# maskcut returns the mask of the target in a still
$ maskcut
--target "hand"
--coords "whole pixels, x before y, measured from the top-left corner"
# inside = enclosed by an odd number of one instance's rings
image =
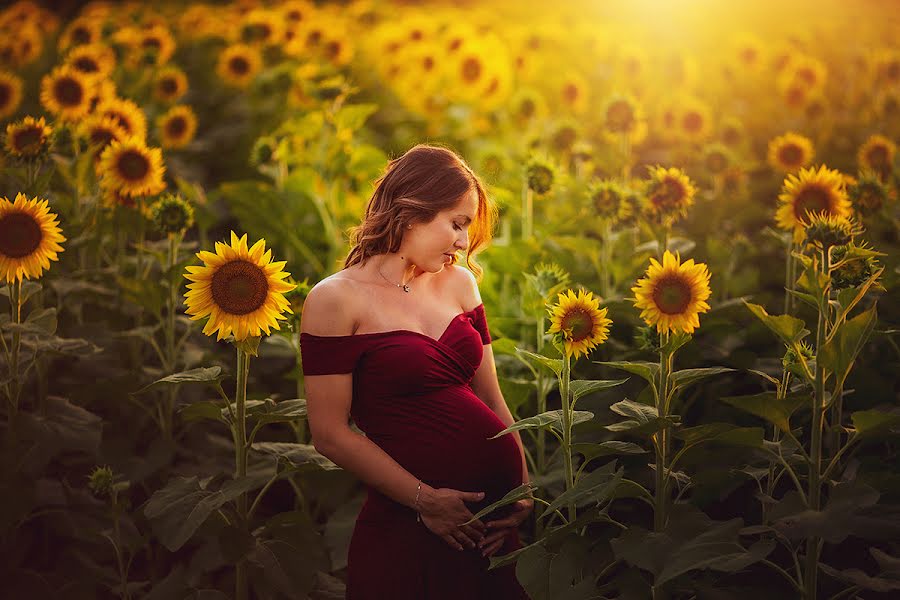
[[[482,552],[482,556],[489,557],[499,550],[503,545],[506,537],[512,532],[517,531],[519,526],[528,516],[532,512],[534,503],[533,499],[529,498],[520,500],[512,504],[512,512],[505,518],[487,522],[486,526],[490,531],[478,545]]]
[[[479,519],[467,525],[460,525],[471,519],[473,515],[465,505],[465,502],[476,502],[482,500],[484,496],[481,492],[465,492],[448,488],[428,489],[423,488],[423,495],[420,512],[422,521],[428,529],[440,537],[451,546],[461,551],[464,547],[475,548],[477,543],[483,538],[485,531],[485,526]]]

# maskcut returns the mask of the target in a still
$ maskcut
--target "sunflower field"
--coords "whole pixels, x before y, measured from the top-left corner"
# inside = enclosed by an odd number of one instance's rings
[[[482,178],[499,213],[493,243],[478,257],[486,270],[480,282],[502,391],[524,444],[531,480],[475,516],[532,496],[535,510],[521,528],[522,550],[491,558],[492,568],[512,563],[531,599],[884,599],[900,597],[900,162],[900,11],[889,1],[536,1],[266,0],[129,2],[20,0],[0,6],[0,536],[3,597],[90,599],[344,598],[349,538],[365,494],[364,484],[315,450],[307,426],[298,330],[304,299],[314,283],[341,269],[354,226],[387,162],[421,141],[457,150]]]

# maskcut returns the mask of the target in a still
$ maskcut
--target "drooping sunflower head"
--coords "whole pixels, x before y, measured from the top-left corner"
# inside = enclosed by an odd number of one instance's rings
[[[608,100],[601,114],[604,126],[607,130],[615,134],[628,135],[634,134],[644,125],[644,119],[641,107],[632,96],[617,94]]]
[[[43,78],[41,83],[40,100],[45,109],[59,119],[65,121],[74,121],[84,116],[89,112],[91,104],[91,83],[92,79],[68,64],[64,64],[55,68]]]
[[[839,172],[823,165],[818,168],[801,169],[798,174],[788,174],[778,198],[779,206],[776,212],[776,221],[779,228],[793,232],[795,241],[800,242],[803,238],[803,229],[808,220],[808,214],[822,212],[839,217],[851,217],[851,205],[847,195],[844,178]]]
[[[216,72],[224,82],[234,87],[243,88],[249,86],[263,66],[263,59],[258,49],[245,44],[235,44],[224,49],[220,55],[217,63]]]
[[[582,354],[587,355],[589,351],[605,341],[608,337],[611,320],[607,318],[607,308],[599,308],[599,298],[595,298],[591,292],[580,289],[576,295],[570,288],[566,293],[559,293],[557,303],[548,309],[551,323],[548,333],[560,335],[566,354],[576,359]]]
[[[870,279],[880,266],[875,256],[881,254],[875,252],[864,243],[858,245],[852,242],[846,245],[834,247],[831,251],[831,264],[837,266],[831,272],[831,282],[833,289],[838,290],[856,287]]]
[[[536,158],[532,158],[526,166],[526,174],[528,187],[538,195],[542,195],[547,193],[552,189],[555,177],[555,170],[549,162]]]
[[[163,102],[172,102],[176,101],[184,95],[188,89],[188,80],[186,75],[180,68],[170,65],[168,65],[160,70],[155,79],[153,93],[155,98]]]
[[[6,119],[15,113],[21,103],[22,97],[23,82],[20,78],[12,73],[0,69],[0,119]]]
[[[18,193],[13,203],[5,198],[0,198],[0,278],[9,283],[22,280],[23,276],[28,279],[41,277],[44,270],[49,269],[51,260],[58,260],[57,253],[64,251],[60,243],[65,240],[58,225],[57,215],[49,211],[49,202],[38,198],[28,199],[24,194]]]
[[[180,233],[191,227],[194,221],[194,214],[193,207],[178,194],[165,194],[150,206],[150,215],[151,221],[157,230],[168,235]]]
[[[644,207],[644,212],[649,216],[661,222],[672,223],[680,217],[686,216],[687,210],[693,203],[696,189],[690,179],[684,171],[675,167],[666,168],[661,166],[657,166],[649,169],[649,177],[646,183],[646,193]]]
[[[768,148],[767,160],[770,165],[777,170],[787,173],[793,173],[810,164],[814,155],[813,144],[809,138],[792,132],[771,139]]]
[[[525,276],[538,296],[542,299],[542,303],[553,295],[557,294],[569,284],[570,278],[569,273],[559,265],[555,263],[546,263],[540,262],[535,267],[533,273],[524,273]]]
[[[877,214],[890,199],[890,189],[881,179],[880,175],[869,169],[861,172],[858,178],[847,187],[849,197],[855,210],[863,217],[867,217]]]
[[[99,169],[103,188],[115,188],[125,195],[132,196],[145,196],[158,194],[166,188],[163,178],[165,169],[160,148],[148,148],[140,139],[133,137],[120,141],[112,141],[101,154]]]
[[[193,140],[197,127],[197,118],[190,106],[184,105],[179,105],[173,107],[157,119],[157,126],[162,147],[173,149],[182,148]]]
[[[614,223],[627,220],[632,214],[632,206],[626,199],[627,190],[618,182],[613,180],[602,180],[591,185],[588,191],[590,201],[596,215],[600,218]]]
[[[862,228],[852,218],[834,215],[824,212],[810,214],[804,230],[806,241],[820,248],[828,248],[847,244],[857,235],[862,232]]]
[[[871,135],[862,145],[859,149],[857,155],[859,166],[861,170],[867,169],[878,173],[882,180],[887,180],[893,169],[894,160],[896,153],[896,145],[889,139],[881,135]]]
[[[699,325],[699,314],[709,310],[708,299],[711,293],[709,285],[710,275],[706,265],[702,263],[695,263],[691,258],[681,264],[679,255],[666,250],[661,264],[653,258],[645,276],[631,289],[635,294],[634,305],[642,311],[640,316],[648,325],[656,327],[659,333],[674,332],[682,332],[692,334]]]
[[[5,146],[9,155],[19,160],[35,160],[45,157],[51,146],[53,129],[45,123],[43,116],[36,120],[30,116],[26,116],[23,120],[8,124],[6,128]]]
[[[192,320],[198,320],[208,316],[209,320],[203,328],[203,333],[210,336],[217,333],[217,340],[222,340],[231,333],[236,341],[242,341],[251,336],[269,335],[271,329],[281,329],[277,321],[286,319],[284,311],[291,312],[290,303],[283,294],[297,287],[282,281],[290,274],[281,270],[285,262],[271,262],[271,250],[265,250],[265,240],[260,240],[248,249],[246,233],[240,238],[231,231],[231,244],[216,242],[216,252],[201,251],[196,255],[204,262],[204,266],[188,266],[185,276],[190,282],[186,295],[186,314],[190,315]]]

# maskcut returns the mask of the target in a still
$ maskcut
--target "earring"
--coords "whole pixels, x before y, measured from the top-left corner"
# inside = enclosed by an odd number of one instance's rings
[[[410,224],[408,224],[407,227],[407,229],[411,229],[412,225]]]

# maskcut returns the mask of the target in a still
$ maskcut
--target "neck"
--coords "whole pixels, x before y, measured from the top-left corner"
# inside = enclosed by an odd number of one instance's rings
[[[382,275],[395,284],[408,284],[419,275],[423,272],[407,258],[397,253],[389,253],[375,258],[375,268],[380,271]]]

